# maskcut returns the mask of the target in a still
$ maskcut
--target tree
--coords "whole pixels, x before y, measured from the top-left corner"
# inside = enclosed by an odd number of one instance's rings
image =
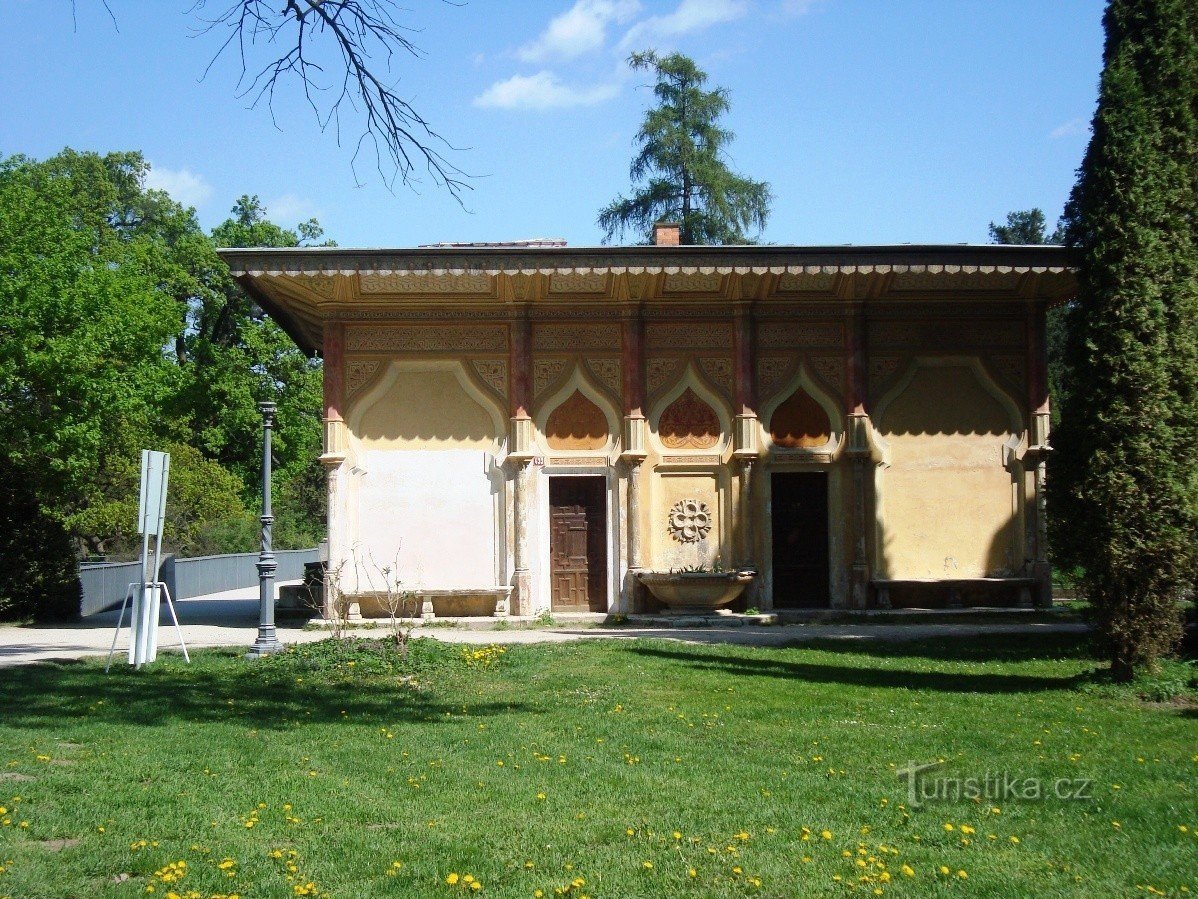
[[[1192,0],[1112,0],[1105,13],[1104,65],[1090,142],[1066,211],[1066,237],[1077,253],[1079,293],[1069,318],[1066,360],[1073,389],[1068,395],[1057,435],[1050,483],[1056,548],[1085,567],[1081,588],[1094,610],[1099,637],[1114,677],[1125,681],[1175,647],[1182,633],[1179,600],[1193,592],[1198,566],[1198,220],[1198,9]]]
[[[263,102],[273,115],[273,98],[282,81],[297,80],[323,131],[332,125],[340,143],[342,117],[362,120],[351,163],[353,167],[365,147],[373,152],[376,168],[384,181],[391,185],[396,178],[409,187],[420,180],[420,168],[459,201],[468,177],[443,154],[453,148],[412,105],[400,96],[391,80],[391,64],[397,55],[419,57],[424,53],[407,37],[412,31],[395,17],[402,7],[390,0],[223,0],[224,11],[205,21],[205,32],[227,33],[213,61],[228,51],[236,52],[241,65],[240,97],[249,97],[253,106]],[[262,65],[250,61],[260,44],[269,48]],[[207,6],[206,0],[197,0],[194,7],[197,12]]]
[[[133,553],[140,448],[167,448],[173,456],[165,541],[174,551],[251,549],[256,528],[247,509],[258,502],[261,428],[256,402],[269,398],[279,403],[279,439],[276,444],[279,546],[312,545],[322,533],[323,499],[319,468],[321,381],[319,362],[307,359],[239,288],[193,215],[162,192],[143,188],[147,166],[139,153],[80,153],[68,150],[41,162],[19,157],[0,159],[0,459],[4,472],[21,472],[0,486],[14,509],[34,501],[44,522],[29,521],[29,541],[44,544],[60,529],[77,551],[118,556]],[[221,239],[290,246],[321,237],[318,224],[308,221],[293,232],[268,222],[256,198],[242,198],[232,219],[219,229]],[[19,539],[5,544],[5,559]],[[75,554],[63,562],[73,571]]]
[[[1008,212],[1004,226],[990,222],[989,233],[992,243],[1023,245],[1063,244],[1065,240],[1064,223],[1059,221],[1052,234],[1047,233],[1045,215],[1040,208]],[[1067,381],[1063,358],[1065,345],[1068,307],[1063,306],[1050,309],[1047,315],[1047,336],[1048,373],[1050,394],[1053,398],[1052,415],[1054,428],[1059,421],[1059,407],[1069,386]]]
[[[719,119],[731,109],[726,89],[703,90],[708,77],[689,57],[676,53],[662,58],[651,50],[632,54],[627,61],[633,70],[654,72],[656,83],[653,90],[659,104],[648,110],[634,141],[641,147],[629,168],[635,191],[628,197],[620,196],[599,213],[598,222],[606,243],[630,230],[647,243],[651,241],[653,224],[663,220],[677,221],[681,227],[682,244],[739,244],[755,242],[744,233],[750,228],[764,229],[772,200],[769,184],[750,180],[731,171],[724,160],[724,151],[734,138],[732,132],[719,126]]]
[[[1064,227],[1060,222],[1051,235],[1046,232],[1046,222],[1044,212],[1038,208],[1008,212],[1005,225],[997,225],[992,221],[989,226],[989,233],[992,243],[1014,245],[1029,245],[1060,244],[1064,242]]]
[[[118,185],[104,176],[110,161],[92,155],[73,158],[74,166],[39,164],[18,156],[0,162],[0,440],[7,470],[18,472],[23,486],[35,492],[42,513],[95,552],[103,549],[102,535],[114,532],[120,495],[127,482],[126,459],[144,445],[154,430],[156,402],[177,388],[177,371],[164,352],[182,326],[177,303],[158,289],[154,263],[157,253],[151,241],[116,230],[104,212],[117,206]]]

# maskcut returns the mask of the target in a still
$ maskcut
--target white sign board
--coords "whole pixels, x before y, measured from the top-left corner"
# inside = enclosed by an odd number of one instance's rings
[[[138,534],[161,537],[164,521],[170,456],[166,453],[143,449],[141,456],[141,477],[138,528]]]
[[[128,657],[129,663],[137,666],[155,661],[157,652],[157,635],[161,604],[161,594],[157,581],[158,565],[164,521],[169,471],[169,454],[143,449],[141,459],[142,465],[138,525],[139,534],[143,535],[143,574],[141,588],[134,591]],[[151,561],[149,547],[150,537],[155,538],[155,550]]]

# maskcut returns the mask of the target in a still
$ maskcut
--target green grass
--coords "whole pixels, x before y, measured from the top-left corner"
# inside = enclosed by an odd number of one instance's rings
[[[407,665],[365,649],[340,657],[323,643],[254,664],[228,652],[198,652],[190,666],[171,656],[140,672],[88,662],[0,670],[0,862],[0,897],[53,897],[238,896],[284,898],[311,883],[318,894],[342,897],[467,895],[466,873],[483,883],[479,896],[552,898],[579,877],[565,895],[601,897],[872,896],[1106,897],[1198,892],[1198,717],[1187,703],[1147,705],[1125,691],[1096,685],[1080,648],[1055,639],[826,646],[767,650],[627,639],[521,646],[467,660],[464,648],[421,639]],[[930,802],[911,808],[898,767],[941,759],[945,775],[1090,779],[1093,798]],[[183,880],[164,884],[164,865],[186,861]]]

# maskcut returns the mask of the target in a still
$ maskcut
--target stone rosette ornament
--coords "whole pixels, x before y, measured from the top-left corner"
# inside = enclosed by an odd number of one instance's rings
[[[696,542],[707,537],[711,529],[712,523],[709,507],[703,502],[692,499],[683,499],[674,504],[669,513],[669,530],[672,537],[682,543]]]

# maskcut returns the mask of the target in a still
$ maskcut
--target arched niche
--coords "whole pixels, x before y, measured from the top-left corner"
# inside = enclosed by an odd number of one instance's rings
[[[387,450],[470,449],[497,452],[505,434],[505,418],[495,402],[470,376],[461,362],[444,360],[391,360],[383,375],[364,393],[357,397],[348,411],[347,424],[353,444],[360,450]]]
[[[843,430],[842,420],[836,404],[807,373],[805,366],[799,366],[790,380],[761,410],[761,422],[767,446],[780,452],[827,451],[834,449]]]
[[[897,579],[945,579],[1009,576],[1018,572],[1023,564],[1020,479],[1022,472],[1013,456],[1023,430],[1018,406],[992,379],[977,359],[970,357],[917,358],[879,404],[874,417],[879,443],[884,447],[887,464],[876,473],[878,569],[880,576]]]
[[[379,565],[393,566],[393,574],[407,586],[443,589],[481,589],[505,582],[506,489],[504,475],[496,460],[504,442],[506,418],[496,399],[476,383],[460,360],[389,360],[386,370],[346,410],[354,477],[345,485],[345,551],[352,555],[342,588],[351,593],[369,593],[377,589]],[[446,540],[454,546],[453,565],[445,565]],[[364,575],[373,572],[375,587]]]
[[[616,444],[616,436],[619,432],[619,417],[608,396],[599,385],[591,380],[585,366],[575,362],[569,376],[540,405],[535,418],[540,441],[546,448],[556,452],[590,454],[610,451]]]
[[[731,429],[731,420],[727,408],[716,392],[697,372],[692,364],[669,391],[658,400],[650,418],[650,428],[662,453],[720,453],[726,447]]]
[[[610,434],[607,419],[600,407],[576,389],[573,393],[555,408],[547,417],[544,433],[546,443],[551,449],[569,451],[599,451],[608,445]]]

